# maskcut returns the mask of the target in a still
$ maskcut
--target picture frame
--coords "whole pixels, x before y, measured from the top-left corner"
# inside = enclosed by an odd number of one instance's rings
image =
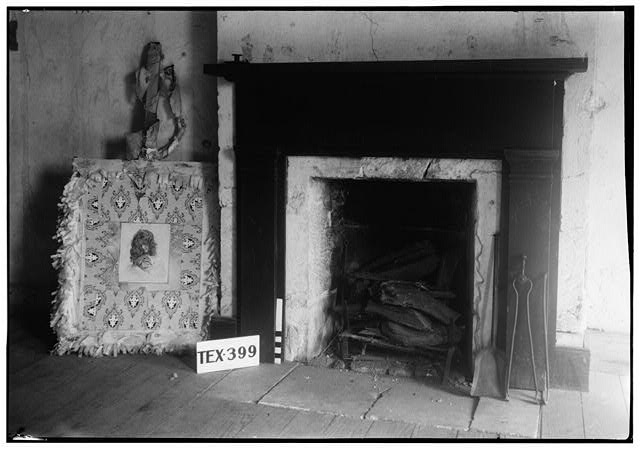
[[[54,351],[58,354],[75,353],[94,356],[141,352],[148,353],[178,352],[195,347],[197,342],[206,338],[210,317],[220,314],[221,308],[218,292],[219,276],[216,270],[217,217],[214,166],[206,163],[133,160],[129,161],[74,158],[73,175],[65,187],[60,204],[60,214],[56,236],[61,246],[53,257],[53,265],[58,271],[58,289],[54,294],[51,324],[58,338]]]

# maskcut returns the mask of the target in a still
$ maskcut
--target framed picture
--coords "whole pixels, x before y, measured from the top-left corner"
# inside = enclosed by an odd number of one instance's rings
[[[220,312],[215,255],[217,216],[213,166],[202,163],[75,159],[73,163],[74,172],[63,193],[57,236],[61,246],[53,259],[59,274],[59,287],[56,293],[51,325],[59,336],[55,351],[60,354],[75,352],[94,356],[136,352],[159,353],[195,347],[196,342],[206,338],[209,319]]]
[[[162,224],[121,223],[121,229],[118,278],[119,282],[158,283],[168,283],[169,265],[170,224]]]

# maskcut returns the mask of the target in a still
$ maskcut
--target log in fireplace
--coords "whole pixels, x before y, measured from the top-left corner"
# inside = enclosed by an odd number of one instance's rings
[[[235,153],[237,196],[237,287],[239,334],[260,334],[262,361],[273,361],[274,298],[285,299],[285,359],[307,360],[324,347],[340,323],[329,307],[336,301],[331,297],[342,269],[339,256],[345,247],[340,239],[326,237],[327,228],[341,227],[343,233],[351,234],[344,265],[352,278],[377,259],[402,251],[401,238],[386,240],[386,250],[377,255],[373,236],[383,228],[395,227],[395,237],[409,238],[408,228],[423,229],[412,244],[429,242],[440,260],[448,251],[434,234],[444,225],[425,219],[430,195],[452,207],[440,216],[456,220],[445,227],[450,235],[469,229],[458,244],[467,250],[459,254],[464,279],[455,281],[455,298],[465,302],[459,312],[463,318],[463,344],[469,360],[490,338],[493,251],[493,235],[500,232],[499,260],[503,263],[497,276],[498,346],[506,351],[513,344],[509,333],[517,321],[511,387],[532,388],[531,361],[525,318],[521,311],[516,319],[510,282],[519,273],[523,254],[527,256],[527,272],[534,284],[531,309],[535,356],[540,386],[544,372],[544,346],[542,304],[544,276],[549,275],[548,340],[554,366],[560,190],[560,166],[564,81],[570,73],[586,71],[587,59],[517,60],[440,61],[352,63],[265,64],[231,63],[205,65],[205,72],[235,82]],[[341,192],[348,192],[350,198],[367,199],[367,204],[339,214],[324,205]],[[441,269],[421,276],[435,291]],[[450,192],[433,190],[436,181],[461,184]],[[387,216],[373,214],[372,208],[386,209],[393,211]],[[406,204],[416,205],[415,223]],[[393,194],[405,208],[388,202]]]

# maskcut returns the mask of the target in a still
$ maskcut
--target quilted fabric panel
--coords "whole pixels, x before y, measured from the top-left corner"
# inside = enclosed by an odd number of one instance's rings
[[[64,213],[58,227],[58,238],[62,244],[57,255],[60,287],[56,295],[52,325],[58,333],[57,353],[78,352],[91,355],[114,354],[121,352],[159,352],[182,349],[203,338],[210,315],[217,313],[218,303],[216,295],[217,277],[210,244],[215,230],[210,220],[212,204],[212,166],[200,163],[166,162],[142,162],[75,159],[74,175],[65,190],[62,202]],[[80,258],[71,258],[71,252],[79,254]],[[71,234],[75,239],[63,240]]]

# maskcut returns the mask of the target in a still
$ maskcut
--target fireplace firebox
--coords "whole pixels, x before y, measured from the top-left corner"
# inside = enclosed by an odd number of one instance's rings
[[[343,362],[353,368],[354,343],[358,356],[366,355],[369,348],[395,359],[399,354],[429,361],[434,355],[444,351],[448,357],[458,350],[465,356],[471,356],[472,340],[475,207],[475,184],[471,182],[443,181],[412,182],[393,180],[351,180],[325,179],[326,189],[323,204],[327,212],[327,241],[332,244],[331,254],[339,257],[330,261],[332,291],[336,293],[333,307],[328,313],[338,319],[339,354]],[[470,376],[470,364],[465,371]]]
[[[501,165],[500,161],[468,159],[288,157],[286,166],[285,239],[285,297],[288,339],[285,343],[285,359],[309,361],[322,351],[338,333],[343,341],[343,355],[350,339],[366,342],[376,347],[420,354],[455,347],[465,359],[469,373],[472,354],[490,341],[490,322],[493,297],[493,244],[499,228],[501,191]]]
[[[498,348],[515,348],[511,387],[533,388],[527,330],[520,323],[513,343],[508,332],[523,316],[515,317],[510,282],[519,272],[523,254],[527,256],[527,272],[534,281],[549,275],[548,338],[553,372],[555,332],[560,191],[560,166],[564,81],[571,73],[586,71],[587,59],[374,62],[370,63],[247,64],[241,62],[205,65],[205,72],[234,82],[234,162],[236,173],[237,316],[240,334],[260,334],[262,361],[273,361],[274,299],[284,298],[284,336],[285,360],[309,360],[336,332],[341,320],[330,313],[338,294],[337,274],[355,274],[379,258],[403,252],[404,245],[420,246],[427,255],[429,245],[440,260],[450,249],[436,229],[445,229],[452,243],[459,232],[458,274],[454,276],[456,311],[462,316],[462,348],[466,348],[468,361],[490,339],[494,234],[500,233],[499,261],[503,262],[497,275]],[[533,290],[531,311],[535,354],[540,387],[543,379],[544,346],[541,290]],[[442,223],[398,204],[436,196],[435,204],[460,201],[463,205],[441,214]],[[439,261],[432,273],[420,275],[432,290],[436,288],[442,266]],[[325,229],[339,227],[348,238],[347,246]],[[372,211],[386,206],[398,222]],[[346,191],[349,201],[333,211],[331,207]],[[434,183],[451,186],[430,191]],[[393,227],[419,230],[389,231]],[[342,291],[356,289],[347,282]]]

